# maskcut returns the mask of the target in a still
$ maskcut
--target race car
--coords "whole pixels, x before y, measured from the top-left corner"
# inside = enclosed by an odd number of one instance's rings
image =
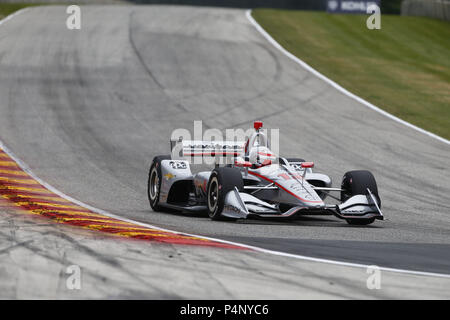
[[[242,142],[228,141],[195,141],[185,140],[171,141],[171,155],[155,156],[150,167],[148,182],[148,195],[151,208],[155,211],[173,209],[185,212],[207,212],[211,220],[259,218],[293,218],[306,215],[333,215],[353,225],[368,225],[375,221],[384,219],[381,209],[381,203],[375,179],[371,172],[365,170],[351,171],[344,174],[340,188],[332,187],[330,177],[324,174],[313,172],[314,163],[300,158],[287,158],[279,157],[270,150],[268,138],[261,128],[263,123],[255,120],[254,130],[248,139]],[[214,169],[192,173],[191,164],[192,157],[226,157],[231,160],[222,165],[215,163]],[[326,205],[325,201],[328,197],[336,199],[338,203]]]

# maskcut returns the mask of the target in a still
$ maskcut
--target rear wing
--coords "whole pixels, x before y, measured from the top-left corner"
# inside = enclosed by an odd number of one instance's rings
[[[212,141],[190,140],[178,140],[176,141],[170,141],[170,144],[172,159],[185,160],[191,161],[194,158],[209,158],[209,160],[224,158],[233,159],[244,155],[246,141]],[[201,163],[197,161],[193,161],[196,163]]]

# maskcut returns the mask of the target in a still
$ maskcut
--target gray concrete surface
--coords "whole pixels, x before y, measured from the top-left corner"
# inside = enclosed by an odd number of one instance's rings
[[[382,299],[449,299],[450,279],[407,275],[388,272],[381,272],[381,289],[368,290],[366,283],[369,275],[365,269],[360,269],[309,262],[257,253],[232,250],[161,244],[113,238],[91,231],[52,223],[45,219],[35,219],[3,208],[0,199],[0,299]],[[73,265],[80,266],[80,289],[70,290],[66,284],[71,274],[66,270]]]
[[[181,231],[240,241],[295,253],[394,267],[404,267],[408,255],[408,269],[449,273],[450,191],[449,170],[450,151],[448,146],[394,122],[342,95],[283,56],[261,37],[247,20],[243,10],[178,7],[89,7],[83,8],[82,31],[66,30],[64,7],[35,8],[18,16],[0,28],[0,138],[43,179],[64,192],[91,205],[130,218]],[[147,171],[153,155],[168,153],[168,138],[174,128],[193,128],[193,120],[203,120],[205,128],[248,128],[255,119],[263,120],[266,128],[280,128],[282,155],[298,156],[315,161],[317,170],[329,173],[338,185],[345,170],[370,169],[377,178],[384,211],[389,220],[369,227],[353,227],[333,218],[304,219],[291,223],[252,221],[242,223],[214,222],[205,217],[151,212],[147,201],[146,190]],[[259,257],[260,261],[253,268],[258,268],[270,257]]]

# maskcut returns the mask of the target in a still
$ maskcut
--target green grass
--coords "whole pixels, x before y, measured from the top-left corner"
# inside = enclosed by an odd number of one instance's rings
[[[381,30],[367,30],[366,25],[367,15],[357,15],[329,14],[321,12],[275,10],[270,9],[258,9],[253,11],[253,16],[261,25],[268,32],[286,49],[351,92],[387,111],[405,120],[450,140],[450,23],[429,18],[382,15]]]

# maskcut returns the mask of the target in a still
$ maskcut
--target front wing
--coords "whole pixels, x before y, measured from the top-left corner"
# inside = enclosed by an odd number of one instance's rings
[[[232,218],[239,218],[244,219],[249,217],[274,218],[287,218],[304,215],[334,215],[342,219],[354,219],[359,218],[364,219],[373,218],[383,220],[383,215],[379,207],[375,197],[367,188],[367,195],[356,195],[339,205],[325,205],[315,208],[296,206],[284,212],[280,210],[278,205],[265,202],[249,194],[240,192],[235,188],[226,195],[224,208],[222,215]]]

